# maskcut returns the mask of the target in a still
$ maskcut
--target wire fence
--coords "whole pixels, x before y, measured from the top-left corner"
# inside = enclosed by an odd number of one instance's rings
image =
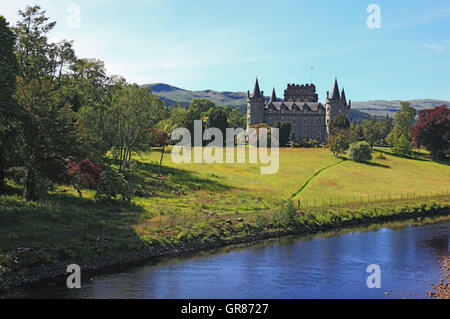
[[[298,198],[293,201],[299,211],[311,211],[329,208],[360,208],[378,204],[394,202],[404,202],[423,199],[430,199],[428,200],[449,197],[449,190],[444,191],[428,191],[407,193],[401,192],[391,192],[383,194],[370,194],[354,196],[336,196],[324,197],[320,199],[308,199]],[[160,211],[159,215],[151,218],[145,218],[139,223],[143,230],[162,229],[177,225],[181,226],[204,221],[212,221],[233,223],[256,218],[258,216],[264,216],[270,219],[277,209],[264,209],[253,211],[242,211],[226,212],[202,210],[203,211],[193,211],[188,209],[175,212],[169,209]],[[283,208],[283,203],[280,208]]]

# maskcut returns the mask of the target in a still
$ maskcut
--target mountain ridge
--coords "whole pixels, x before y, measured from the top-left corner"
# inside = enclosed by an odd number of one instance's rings
[[[199,91],[192,91],[173,86],[165,83],[142,84],[141,86],[151,88],[153,93],[159,97],[168,105],[174,106],[179,103],[186,108],[194,98],[205,98],[209,99],[215,103],[224,106],[229,105],[233,107],[239,107],[240,110],[245,112],[247,104],[246,102],[247,92],[215,91],[210,89]],[[352,101],[352,111],[362,113],[379,116],[384,116],[388,114],[392,117],[400,108],[400,104],[401,100],[369,100],[367,101]],[[445,104],[450,106],[450,101],[435,99],[415,99],[408,100],[415,109],[420,110],[433,108]],[[269,100],[269,95],[265,98]],[[364,118],[367,116],[361,115],[360,115]]]

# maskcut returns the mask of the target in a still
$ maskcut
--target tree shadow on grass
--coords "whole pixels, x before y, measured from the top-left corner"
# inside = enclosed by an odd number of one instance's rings
[[[388,168],[390,169],[391,167],[387,165],[374,162],[363,162],[361,163],[369,166],[377,167]]]
[[[400,158],[413,160],[422,161],[431,161],[431,159],[423,155],[422,153],[414,152],[413,153],[414,156],[402,155],[391,152],[387,152],[379,149],[374,149],[373,151]]]
[[[235,188],[215,180],[196,176],[190,171],[173,167],[161,166],[161,176],[157,177],[158,168],[158,164],[152,163],[148,163],[136,162],[134,172],[131,172],[130,177],[133,181],[142,184],[146,183],[144,176],[151,179],[154,185],[158,185],[159,181],[162,182],[170,178],[170,183],[181,186],[185,189],[190,190],[200,190],[200,189],[209,191],[218,192],[226,191]]]

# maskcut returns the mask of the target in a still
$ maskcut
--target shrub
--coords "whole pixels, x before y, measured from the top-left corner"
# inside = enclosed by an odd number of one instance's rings
[[[304,139],[306,140],[300,140],[299,142],[295,142],[291,145],[294,147],[299,148],[310,148],[319,147],[320,145],[320,141],[311,139],[309,140],[308,140]]]
[[[357,143],[353,143],[350,145],[349,154],[349,158],[354,161],[357,162],[367,162],[371,160],[371,158],[372,160],[371,149],[368,143],[364,142],[355,142]]]
[[[277,222],[280,226],[286,228],[290,227],[294,227],[296,226],[298,222],[297,217],[297,212],[294,204],[290,199],[283,207],[276,216]]]
[[[257,215],[255,218],[255,222],[257,226],[257,227],[262,228],[266,228],[268,226],[269,222],[269,220],[267,216],[263,215]]]
[[[69,168],[67,172],[70,182],[75,188],[81,197],[82,195],[81,191],[81,187],[93,188],[96,187],[100,179],[101,170],[98,164],[94,162],[91,162],[88,158],[78,162],[69,162]]]
[[[119,199],[117,195],[120,195],[120,201],[125,202],[130,202],[131,198],[131,194],[129,185],[124,176],[124,175],[109,167],[103,171],[100,176],[100,180],[98,184],[97,192],[95,196],[96,200],[115,200]]]

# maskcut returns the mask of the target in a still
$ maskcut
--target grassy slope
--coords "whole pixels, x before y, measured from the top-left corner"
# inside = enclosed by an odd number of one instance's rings
[[[164,197],[152,199],[153,203],[168,207],[172,206],[174,201],[178,205],[187,209],[199,202],[204,209],[225,210],[231,211],[235,209],[252,211],[263,207],[270,208],[289,198],[298,191],[307,180],[322,168],[338,163],[322,172],[312,179],[309,183],[294,199],[300,198],[311,201],[315,200],[320,201],[325,198],[338,196],[343,200],[349,200],[358,199],[362,196],[388,196],[389,193],[397,196],[416,193],[447,191],[450,187],[450,166],[429,161],[425,159],[407,159],[385,154],[385,159],[377,159],[378,152],[374,152],[374,159],[372,164],[362,164],[349,161],[342,161],[334,157],[327,149],[280,149],[280,168],[278,173],[273,175],[260,175],[259,170],[260,164],[173,164],[169,154],[165,158],[164,163],[167,167],[169,172],[173,169],[186,170],[200,179],[212,181],[211,187],[203,187],[199,190],[189,193],[185,196],[176,198]],[[157,161],[159,153],[154,152],[140,156],[140,160],[147,162]],[[140,200],[141,203],[148,200]]]

